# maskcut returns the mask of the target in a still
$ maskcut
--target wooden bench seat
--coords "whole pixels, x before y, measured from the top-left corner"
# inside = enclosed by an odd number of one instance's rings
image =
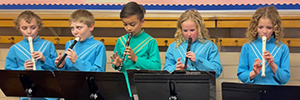
[[[68,41],[74,39],[74,37],[56,37],[52,36],[54,37],[48,36],[40,36],[40,38],[42,38],[46,40],[50,41],[55,44],[64,44]],[[21,36],[0,36],[0,43],[16,43],[22,40],[24,38]],[[94,39],[101,41],[105,44],[103,45],[115,45],[117,41],[118,37],[95,37]],[[158,46],[169,46],[173,41],[174,43],[174,38],[155,38],[157,41]],[[212,38],[211,41],[215,43],[215,39]]]

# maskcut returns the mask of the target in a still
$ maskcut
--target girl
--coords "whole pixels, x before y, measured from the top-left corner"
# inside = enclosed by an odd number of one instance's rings
[[[177,26],[177,30],[175,34],[175,42],[169,45],[168,49],[166,53],[166,60],[164,70],[171,72],[175,70],[184,70],[185,65],[184,67],[185,58],[187,57],[189,61],[188,61],[186,70],[212,71],[216,71],[216,77],[219,77],[222,71],[222,67],[220,63],[220,59],[219,54],[217,47],[214,43],[209,40],[209,36],[208,31],[205,25],[199,12],[195,10],[187,10],[182,14],[178,20]],[[192,39],[192,43],[190,45],[190,51],[187,52],[186,49],[188,45],[188,41],[186,41],[190,38]]]
[[[277,10],[275,7],[271,6],[272,7],[265,7],[257,9],[250,21],[250,24],[246,32],[246,36],[249,42],[243,45],[241,52],[240,58],[237,75],[239,79],[244,83],[264,84],[273,85],[281,85],[286,84],[289,80],[290,76],[290,72],[289,67],[290,66],[289,59],[289,50],[287,46],[281,42],[283,38],[284,34],[283,35],[281,24],[281,20]],[[263,63],[261,59],[266,59],[265,66],[266,64],[265,72],[266,76],[264,77],[261,76],[261,71],[262,65],[259,63]],[[266,36],[267,40],[266,45],[266,51],[262,53],[262,36]]]

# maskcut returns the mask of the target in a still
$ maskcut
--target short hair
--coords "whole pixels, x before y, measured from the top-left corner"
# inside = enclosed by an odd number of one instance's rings
[[[92,13],[88,11],[83,9],[78,9],[80,10],[77,10],[71,14],[69,21],[69,23],[74,22],[78,22],[86,24],[88,27],[91,27],[92,24],[95,24],[95,19]]]
[[[201,16],[199,12],[193,9],[189,10],[187,10],[183,13],[181,15],[177,22],[177,28],[176,32],[174,36],[175,37],[176,47],[178,47],[184,40],[184,36],[182,32],[182,29],[181,24],[186,21],[190,19],[191,20],[194,22],[195,22],[196,26],[198,30],[198,37],[197,37],[200,42],[205,43],[207,39],[208,41],[210,38],[210,37],[208,33],[209,32],[204,23],[204,21]]]
[[[255,13],[253,15],[251,20],[250,21],[249,27],[247,29],[246,33],[246,37],[248,41],[249,42],[253,41],[257,39],[258,34],[257,30],[259,21],[261,18],[267,18],[271,20],[273,27],[273,33],[276,40],[276,44],[278,45],[282,40],[284,36],[283,31],[283,29],[281,25],[281,19],[277,10],[274,6],[267,6],[269,7],[264,7],[257,9]]]
[[[127,18],[134,15],[137,15],[137,18],[140,20],[144,19],[144,15],[146,12],[143,6],[138,4],[135,2],[130,2],[126,4],[125,4],[120,13],[120,18]]]
[[[37,23],[39,29],[40,31],[43,27],[42,19],[36,14],[34,12],[27,10],[25,11],[18,15],[20,16],[16,17],[18,18],[14,20],[15,28],[18,30],[20,27],[20,20],[24,19],[27,23],[30,23],[34,18]]]

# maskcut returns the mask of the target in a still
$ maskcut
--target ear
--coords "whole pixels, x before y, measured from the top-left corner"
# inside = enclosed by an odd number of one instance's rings
[[[145,21],[144,17],[141,21],[142,26],[143,25]]]
[[[90,31],[93,31],[94,29],[94,24],[91,24],[89,28]]]
[[[90,31],[93,31],[95,27],[95,24],[91,24],[91,26],[89,28]]]

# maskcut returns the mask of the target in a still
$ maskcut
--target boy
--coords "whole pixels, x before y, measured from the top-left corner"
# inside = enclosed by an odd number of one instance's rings
[[[34,57],[35,59],[36,70],[49,70],[51,71],[55,69],[54,67],[55,65],[54,61],[57,56],[57,54],[53,43],[49,41],[42,39],[38,36],[38,31],[40,31],[43,27],[42,19],[37,15],[31,11],[23,11],[17,18],[14,22],[16,29],[23,35],[24,39],[21,41],[11,46],[7,55],[5,62],[5,70],[33,70],[33,62],[31,61],[31,57]],[[27,41],[28,37],[32,37],[33,45],[34,52],[30,52],[29,42]],[[56,100],[55,98],[49,99],[51,98],[31,98],[31,100]],[[20,100],[27,100],[28,98],[21,97]]]
[[[94,28],[95,20],[93,16],[93,14],[86,10],[78,10],[74,12],[73,12],[69,20],[70,25],[72,34],[76,37],[79,37],[80,39],[72,49],[69,48],[70,46],[74,41],[75,40],[68,41],[65,46],[66,52],[64,52],[68,55],[66,59],[60,64],[59,68],[64,68],[64,70],[75,71],[88,71],[103,72],[105,71],[106,61],[106,49],[103,43],[97,40],[95,40],[91,32]],[[60,53],[59,55],[56,59],[55,63],[57,64],[62,57]]]
[[[161,63],[159,54],[159,50],[155,39],[149,35],[141,28],[144,23],[145,19],[144,20],[145,9],[140,5],[135,2],[128,2],[122,9],[120,16],[124,25],[124,28],[127,32],[132,34],[132,36],[130,40],[129,46],[126,47],[125,45],[127,41],[128,37],[129,34],[124,35],[118,39],[114,49],[114,53],[113,56],[111,56],[113,68],[118,69],[125,74],[126,79],[130,95],[131,97],[131,93],[127,75],[126,70],[129,69],[153,70],[160,70],[161,68]],[[124,60],[123,62],[121,58],[125,56]]]

